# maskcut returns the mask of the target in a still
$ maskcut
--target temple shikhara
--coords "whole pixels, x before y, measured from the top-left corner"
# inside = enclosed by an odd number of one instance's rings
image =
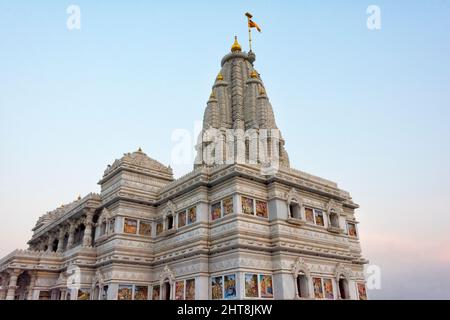
[[[367,261],[362,257],[355,211],[358,207],[348,192],[343,190],[334,182],[291,168],[284,140],[278,130],[271,104],[260,75],[254,68],[256,56],[251,50],[244,52],[236,39],[229,53],[224,56],[205,109],[203,127],[196,147],[197,153],[193,171],[175,180],[171,168],[153,159],[141,150],[126,154],[107,166],[99,182],[101,192],[88,194],[43,215],[37,221],[27,250],[16,250],[0,260],[0,299],[15,300],[144,300],[247,299],[367,299],[364,270]]]

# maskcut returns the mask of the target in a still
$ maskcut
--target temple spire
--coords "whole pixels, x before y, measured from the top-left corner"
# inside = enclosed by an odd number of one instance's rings
[[[226,54],[221,61],[221,68],[216,76],[212,87],[213,92],[209,97],[206,104],[203,120],[203,130],[196,146],[197,152],[196,165],[200,165],[205,163],[204,159],[209,155],[202,153],[212,141],[203,140],[202,134],[214,130],[223,134],[225,130],[232,129],[245,132],[248,130],[254,130],[258,132],[266,130],[278,130],[275,120],[273,110],[260,75],[254,67],[255,55],[251,52],[243,52],[236,36],[230,53]],[[284,148],[284,142],[280,134],[280,142],[279,147],[280,159],[280,163],[286,167],[289,167],[289,161],[287,153]]]

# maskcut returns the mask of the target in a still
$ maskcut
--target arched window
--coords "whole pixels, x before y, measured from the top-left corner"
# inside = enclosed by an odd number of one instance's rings
[[[113,234],[115,231],[115,218],[113,218],[109,220],[109,225],[108,232],[109,234]]]
[[[329,215],[330,223],[331,227],[338,228],[340,228],[339,223],[339,217],[337,213],[333,210],[331,210]]]
[[[76,246],[81,244],[83,239],[84,234],[85,226],[86,225],[82,224],[75,229],[74,238],[73,246]]]
[[[174,225],[174,220],[173,215],[168,215],[166,219],[166,222],[167,230],[169,230],[173,229]]]
[[[296,280],[298,293],[299,298],[307,298],[310,296],[309,291],[309,287],[308,280],[307,276],[303,273],[299,273]]]
[[[100,231],[100,235],[105,235],[106,233],[106,227],[107,225],[106,220],[103,220],[101,224]]]
[[[162,291],[163,297],[162,295],[163,300],[171,300],[171,286],[169,280],[166,280],[163,284],[163,293]]]
[[[292,266],[292,271],[295,289],[296,298],[309,298],[312,296],[312,292],[310,288],[311,282],[310,268],[302,257],[298,257],[294,264]]]
[[[291,201],[289,205],[290,217],[296,219],[302,219],[301,214],[301,208],[298,202],[294,201]]]
[[[338,283],[340,298],[343,299],[349,299],[349,290],[348,281],[345,277],[341,276]]]
[[[96,283],[95,287],[94,287],[92,300],[100,300],[99,293],[100,295],[100,284],[98,283]]]
[[[55,239],[52,244],[52,251],[55,252],[56,252],[58,247],[59,241],[58,239]]]
[[[30,275],[25,271],[18,276],[16,284],[15,299],[16,300],[26,300],[30,283]]]
[[[63,240],[63,250],[66,250],[68,242],[69,235],[70,234],[66,233]]]

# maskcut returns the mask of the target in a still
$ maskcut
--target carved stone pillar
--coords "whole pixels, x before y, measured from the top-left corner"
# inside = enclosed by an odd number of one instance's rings
[[[33,300],[33,294],[35,283],[37,278],[37,274],[35,272],[31,272],[30,275],[30,282],[27,295],[26,300]]]
[[[7,286],[7,282],[6,275],[0,275],[0,300],[5,300],[6,296]]]
[[[83,246],[87,246],[88,247],[92,246],[92,230],[93,224],[92,219],[93,221],[94,211],[92,210],[87,210],[86,213],[85,223],[85,227],[83,239]]]
[[[75,227],[75,223],[73,222],[71,222],[69,226],[69,234],[67,246],[67,249],[71,248],[73,245],[74,239]]]
[[[52,232],[53,233],[49,233],[47,245],[47,250],[45,251],[49,252],[52,252],[53,250],[53,243],[56,238],[55,234]]]
[[[65,231],[66,231],[64,227],[62,227],[59,231],[58,240],[58,244],[57,251],[58,253],[62,253],[64,249],[63,247],[64,243]]]
[[[58,300],[66,300],[66,294],[67,290],[65,289],[61,289],[60,299]]]
[[[41,237],[39,241],[39,251],[43,251],[47,250],[46,247],[46,246],[48,242],[48,237],[49,236],[45,235]]]
[[[17,281],[19,274],[20,276],[21,270],[19,269],[13,269],[15,270],[11,270],[8,272],[10,277],[9,280],[8,290],[7,293],[6,300],[14,300],[15,298],[15,293],[17,286]]]

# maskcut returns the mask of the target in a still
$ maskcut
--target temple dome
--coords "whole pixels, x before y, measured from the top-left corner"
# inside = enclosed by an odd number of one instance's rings
[[[125,153],[122,158],[115,160],[113,164],[108,166],[104,173],[103,177],[101,181],[106,180],[117,172],[124,169],[143,173],[152,174],[166,178],[173,179],[173,172],[170,166],[165,166],[165,165],[150,157],[139,148],[137,151],[130,153]]]

